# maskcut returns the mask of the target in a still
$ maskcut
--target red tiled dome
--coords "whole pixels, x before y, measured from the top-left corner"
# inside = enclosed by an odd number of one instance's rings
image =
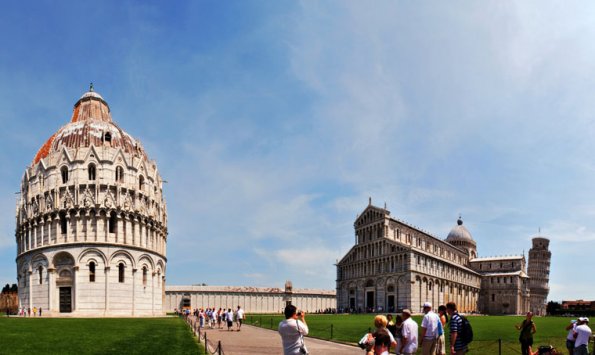
[[[146,156],[141,144],[125,132],[117,125],[112,120],[109,107],[106,101],[98,94],[91,89],[80,98],[75,105],[70,123],[62,127],[47,140],[38,151],[32,163],[37,164],[41,159],[45,158],[51,153],[57,151],[63,147],[74,149],[93,145],[97,147],[106,146],[117,148],[121,148],[127,153],[139,156]]]

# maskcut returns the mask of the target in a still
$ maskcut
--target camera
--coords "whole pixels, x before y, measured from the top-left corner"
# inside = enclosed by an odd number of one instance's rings
[[[300,310],[298,310],[297,315],[297,316],[301,316],[302,315],[302,311]]]

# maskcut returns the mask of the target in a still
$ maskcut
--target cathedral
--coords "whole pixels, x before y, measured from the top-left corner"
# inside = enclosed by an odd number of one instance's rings
[[[44,315],[103,316],[145,316],[162,315],[165,285],[167,226],[167,214],[162,188],[163,181],[154,161],[150,160],[141,143],[121,129],[112,119],[108,103],[91,87],[74,105],[71,120],[55,132],[41,147],[24,173],[16,209],[16,226],[18,297],[21,307],[42,309]]]
[[[548,239],[540,236],[533,238],[528,263],[524,256],[478,257],[476,242],[460,218],[445,239],[438,238],[419,228],[392,217],[388,209],[373,206],[370,199],[369,205],[356,219],[354,224],[355,234],[354,245],[336,265],[337,276],[336,287],[337,308],[346,311],[373,311],[396,312],[406,308],[421,313],[423,303],[429,301],[435,306],[455,301],[460,312],[491,314],[521,314],[531,311],[537,315],[544,315],[549,291],[550,254]]]

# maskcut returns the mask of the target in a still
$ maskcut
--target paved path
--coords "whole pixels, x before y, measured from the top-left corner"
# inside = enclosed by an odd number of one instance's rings
[[[203,328],[203,332],[207,335],[208,342],[212,344],[216,347],[220,340],[225,355],[266,354],[283,354],[282,348],[281,339],[277,331],[270,330],[248,325],[243,325],[241,331],[228,331],[225,329],[215,329]],[[305,340],[308,349],[312,355],[322,354],[327,355],[361,355],[365,353],[359,347],[347,345],[306,337]],[[216,349],[210,348],[211,352]]]

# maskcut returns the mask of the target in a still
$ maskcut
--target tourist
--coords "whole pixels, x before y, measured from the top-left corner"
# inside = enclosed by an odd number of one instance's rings
[[[237,331],[240,331],[245,314],[244,310],[238,305],[237,308],[236,315],[236,319]]]
[[[386,317],[382,315],[377,315],[374,320],[374,324],[376,328],[376,330],[372,335],[374,339],[374,355],[389,355],[391,345],[396,347],[396,342],[392,334],[388,331],[387,327],[388,321]]]
[[[219,308],[218,312],[217,313],[217,321],[218,329],[222,329],[222,317],[223,319],[225,312],[221,309],[223,308]]]
[[[564,329],[568,331],[568,332],[566,340],[566,347],[569,353],[569,355],[573,355],[574,347],[575,347],[575,343],[576,337],[575,339],[576,332],[577,320],[571,320],[570,324]]]
[[[203,328],[204,326],[205,314],[202,308],[200,308],[198,313],[199,321],[199,328]]]
[[[437,355],[446,355],[446,346],[444,330],[443,334],[439,336],[437,343]],[[438,309],[440,321],[443,329],[446,329],[446,325],[448,321],[447,311],[446,310],[446,306],[444,305],[440,305]]]
[[[42,307],[40,307],[39,310],[39,317],[43,316],[42,315]]]
[[[447,313],[451,316],[450,327],[450,353],[454,355],[464,355],[467,351],[467,345],[459,334],[462,332],[463,322],[461,317],[458,313],[456,304],[454,302],[450,302],[446,304]]]
[[[576,355],[588,355],[589,353],[588,344],[592,335],[592,329],[588,326],[589,320],[587,317],[582,317],[578,319],[580,323],[576,327],[576,332],[577,336],[575,342],[575,346],[573,354]]]
[[[533,315],[532,312],[527,312],[525,320],[519,325],[515,325],[516,329],[520,331],[519,340],[521,344],[521,351],[522,355],[530,355],[534,352],[532,352],[533,339],[533,335],[536,331],[535,323],[531,320]]]
[[[394,338],[396,335],[396,327],[392,314],[388,314],[387,313],[386,318],[388,322],[386,327],[388,330],[393,336]]]
[[[395,339],[397,343],[395,350],[397,354],[401,353],[399,352],[402,346],[403,341],[402,340],[402,329],[403,319],[401,315],[396,315],[395,322]]]
[[[37,313],[37,308],[35,307],[33,307],[33,316],[35,317]]]
[[[233,313],[231,309],[232,308],[228,308],[228,310],[226,314],[226,318],[228,331],[232,331],[233,323]]]
[[[440,332],[442,324],[438,315],[432,311],[432,304],[429,302],[425,302],[423,305],[423,313],[425,314],[422,320],[421,328],[422,354],[425,355],[436,355],[437,339],[442,332]]]
[[[305,312],[300,311],[298,312],[296,307],[292,305],[288,305],[285,307],[284,314],[286,319],[279,323],[278,330],[282,340],[283,350],[283,355],[291,355],[308,354],[303,338],[303,337],[308,334],[308,327],[305,320]]]
[[[404,355],[411,355],[417,353],[418,343],[418,326],[416,322],[411,318],[411,311],[408,309],[404,309],[402,312],[403,323],[402,324],[402,343],[401,347],[397,352]]]

